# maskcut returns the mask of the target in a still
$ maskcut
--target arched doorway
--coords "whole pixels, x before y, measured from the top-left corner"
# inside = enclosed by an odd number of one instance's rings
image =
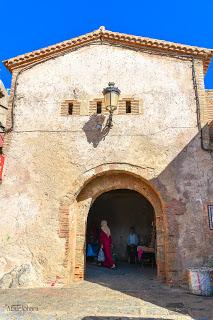
[[[99,247],[98,245],[100,225],[101,220],[107,220],[108,224],[110,228],[113,241],[113,252],[114,260],[119,263],[128,261],[136,264],[137,262],[136,245],[134,248],[133,257],[132,255],[133,261],[130,261],[129,250],[133,248],[128,245],[128,239],[130,228],[134,228],[136,235],[137,245],[141,245],[144,249],[147,248],[147,250],[144,254],[143,262],[154,267],[155,263],[155,215],[153,206],[151,204],[146,198],[136,191],[125,189],[119,189],[106,192],[100,195],[93,203],[90,208],[87,220],[86,242],[87,244],[86,248],[87,262],[92,262],[93,264],[96,260],[93,256],[97,252]]]
[[[75,281],[84,279],[85,271],[85,257],[86,235],[87,217],[92,204],[102,194],[112,190],[125,189],[129,189],[137,192],[146,198],[150,202],[154,209],[156,225],[156,235],[157,257],[156,255],[157,273],[158,277],[162,279],[166,279],[168,270],[167,265],[167,255],[166,253],[168,240],[167,237],[167,223],[160,195],[150,183],[141,176],[139,168],[124,164],[114,164],[112,165],[103,165],[86,172],[84,176],[80,178],[76,183],[76,192],[73,194],[67,194],[60,208],[61,212],[63,212],[63,208],[69,206],[69,217],[67,229],[65,230],[67,236],[65,257],[67,270],[67,280],[68,284]]]

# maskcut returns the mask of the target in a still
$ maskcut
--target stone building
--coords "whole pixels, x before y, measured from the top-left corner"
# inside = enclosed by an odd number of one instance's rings
[[[1,218],[0,283],[2,287],[24,286],[28,287],[49,286],[50,281],[56,279],[61,286],[84,278],[87,219],[89,224],[98,223],[106,217],[111,228],[118,254],[123,258],[126,238],[130,226],[134,224],[144,243],[149,244],[151,228],[156,224],[156,261],[158,277],[171,284],[180,285],[187,283],[187,267],[211,266],[213,261],[211,221],[208,214],[213,204],[213,173],[211,129],[213,114],[213,90],[205,90],[204,79],[213,51],[208,49],[108,31],[103,27],[95,31],[61,43],[7,60],[3,63],[12,73],[12,82],[7,121],[7,130],[4,147],[5,163],[2,183],[0,187]],[[121,91],[117,108],[113,114],[113,127],[106,126],[110,114],[104,108],[102,91],[112,80]]]
[[[8,95],[7,91],[4,86],[4,85],[0,79],[0,184],[2,179],[2,175],[4,164],[3,146],[4,138],[4,133],[6,125],[7,106],[8,102]]]
[[[4,129],[6,126],[6,117],[7,113],[8,95],[7,90],[6,90],[2,81],[0,79],[0,148],[2,148],[3,136]]]

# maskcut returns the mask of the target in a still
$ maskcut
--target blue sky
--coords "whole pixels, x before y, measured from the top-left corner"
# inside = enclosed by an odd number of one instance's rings
[[[0,61],[8,58],[53,44],[91,31],[99,28],[102,24],[109,30],[166,40],[209,48],[213,48],[213,0],[184,0],[164,0],[159,1],[154,0],[110,1],[83,1],[64,0],[56,1],[42,0],[32,1],[12,0],[6,5],[1,7],[1,26],[0,49]],[[3,81],[6,87],[10,88],[11,75],[1,63],[0,68],[0,77]],[[205,78],[206,88],[213,88],[213,64],[212,62]]]

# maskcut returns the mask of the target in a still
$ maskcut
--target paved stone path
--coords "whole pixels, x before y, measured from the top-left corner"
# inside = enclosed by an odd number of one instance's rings
[[[213,299],[210,297],[203,297],[191,295],[181,289],[170,288],[164,285],[155,278],[154,271],[148,268],[142,268],[134,266],[121,266],[116,270],[110,270],[90,265],[87,272],[87,281],[73,284],[70,288],[17,289],[0,290],[0,320],[41,320],[126,320],[158,320],[162,319],[167,320],[213,320]],[[10,311],[11,305],[20,305],[27,310],[24,311]]]

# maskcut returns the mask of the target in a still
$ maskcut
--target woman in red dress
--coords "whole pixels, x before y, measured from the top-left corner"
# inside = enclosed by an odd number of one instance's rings
[[[112,269],[116,267],[112,258],[111,248],[112,244],[112,240],[110,230],[107,224],[107,221],[103,220],[101,223],[100,240],[99,238],[101,247],[103,249],[105,257],[105,261],[103,263],[104,266]]]

